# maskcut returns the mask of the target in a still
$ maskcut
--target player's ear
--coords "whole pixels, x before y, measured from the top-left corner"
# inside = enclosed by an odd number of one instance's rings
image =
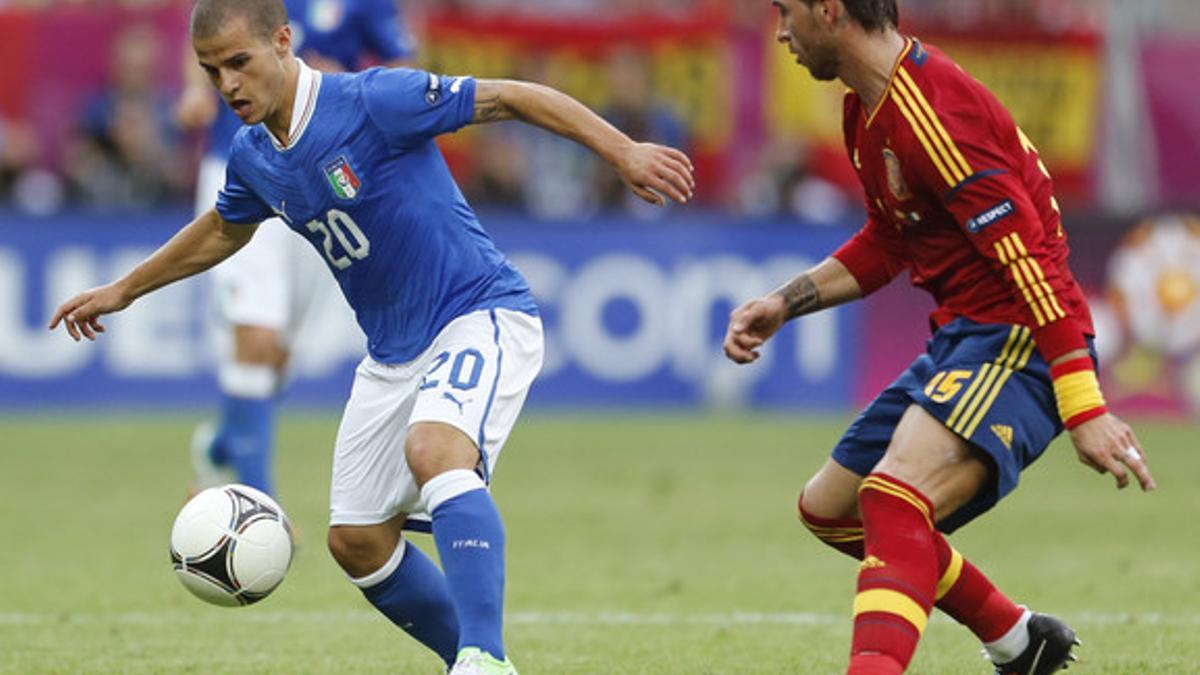
[[[291,51],[292,43],[292,34],[290,25],[286,24],[277,28],[272,40],[273,46],[277,54],[282,57],[287,53]]]
[[[821,19],[828,23],[836,23],[845,12],[844,6],[840,0],[821,0],[818,13]]]

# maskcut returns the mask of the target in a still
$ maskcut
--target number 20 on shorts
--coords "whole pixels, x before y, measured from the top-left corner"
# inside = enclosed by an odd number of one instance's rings
[[[468,348],[457,352],[443,351],[437,355],[419,387],[423,391],[441,386],[443,377],[447,384],[455,390],[468,391],[478,386],[481,377],[484,364],[484,357],[477,349]]]

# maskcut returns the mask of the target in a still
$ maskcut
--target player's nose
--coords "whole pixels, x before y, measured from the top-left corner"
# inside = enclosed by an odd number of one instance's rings
[[[219,76],[219,88],[222,93],[226,95],[231,95],[237,92],[240,87],[240,81],[236,76],[230,73],[222,72]]]

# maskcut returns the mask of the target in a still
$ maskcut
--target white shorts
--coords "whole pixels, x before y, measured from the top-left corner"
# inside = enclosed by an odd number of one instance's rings
[[[543,362],[543,336],[540,318],[523,313],[502,309],[476,311],[451,321],[437,336],[431,346],[417,358],[404,364],[382,365],[367,357],[359,366],[337,436],[333,462],[331,488],[331,525],[371,525],[385,522],[400,513],[409,514],[408,529],[428,529],[419,488],[406,462],[404,446],[408,426],[418,422],[440,422],[456,427],[477,443],[481,456],[477,471],[489,483],[498,457],[517,418],[531,385]]]
[[[320,312],[327,321],[332,313],[339,320],[352,315],[324,262],[314,249],[277,217],[263,222],[247,245],[212,270],[214,308],[217,316],[215,341],[218,360],[222,368],[233,362],[232,331],[238,325],[259,326],[279,331],[281,347],[290,350],[307,317]],[[225,179],[225,164],[220,158],[204,157],[199,170],[196,207],[198,213],[212,208]]]

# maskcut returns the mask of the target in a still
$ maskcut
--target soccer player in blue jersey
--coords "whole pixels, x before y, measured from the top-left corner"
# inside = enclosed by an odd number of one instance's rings
[[[196,474],[194,488],[200,489],[222,483],[225,471],[231,469],[239,481],[274,495],[272,472],[276,403],[295,341],[312,318],[339,319],[348,314],[331,278],[321,270],[324,262],[277,217],[262,222],[253,240],[212,272],[214,313],[211,327],[217,339],[217,373],[222,398],[216,423],[206,422],[198,427],[192,441],[192,456]],[[368,57],[389,66],[405,65],[413,55],[413,44],[394,0],[286,0],[295,51],[311,66],[326,72],[359,70]],[[176,107],[176,119],[186,130],[209,127],[208,150],[200,164],[196,200],[197,216],[213,207],[224,181],[231,142],[242,122],[228,107],[221,105],[193,54],[187,55],[187,85]]]
[[[458,189],[432,139],[472,123],[518,119],[580,142],[610,163],[635,193],[651,203],[687,202],[694,188],[690,160],[678,150],[634,141],[569,96],[532,83],[441,76],[413,70],[376,68],[357,74],[321,74],[292,55],[292,37],[281,0],[200,0],[192,12],[191,34],[199,62],[244,126],[233,139],[225,184],[214,208],[199,216],[126,276],[68,299],[52,316],[51,330],[61,322],[73,339],[93,339],[104,330],[99,317],[123,309],[145,293],[212,267],[248,243],[258,223],[277,215],[316,249],[334,275],[368,339],[368,356],[359,367],[334,450],[329,547],[335,559],[376,608],[451,665],[453,675],[515,673],[501,640],[505,538],[502,521],[487,488],[499,453],[542,361],[543,337],[537,310],[525,281],[492,243]],[[402,528],[421,524],[416,515],[425,513],[442,561],[441,569],[400,535]]]

